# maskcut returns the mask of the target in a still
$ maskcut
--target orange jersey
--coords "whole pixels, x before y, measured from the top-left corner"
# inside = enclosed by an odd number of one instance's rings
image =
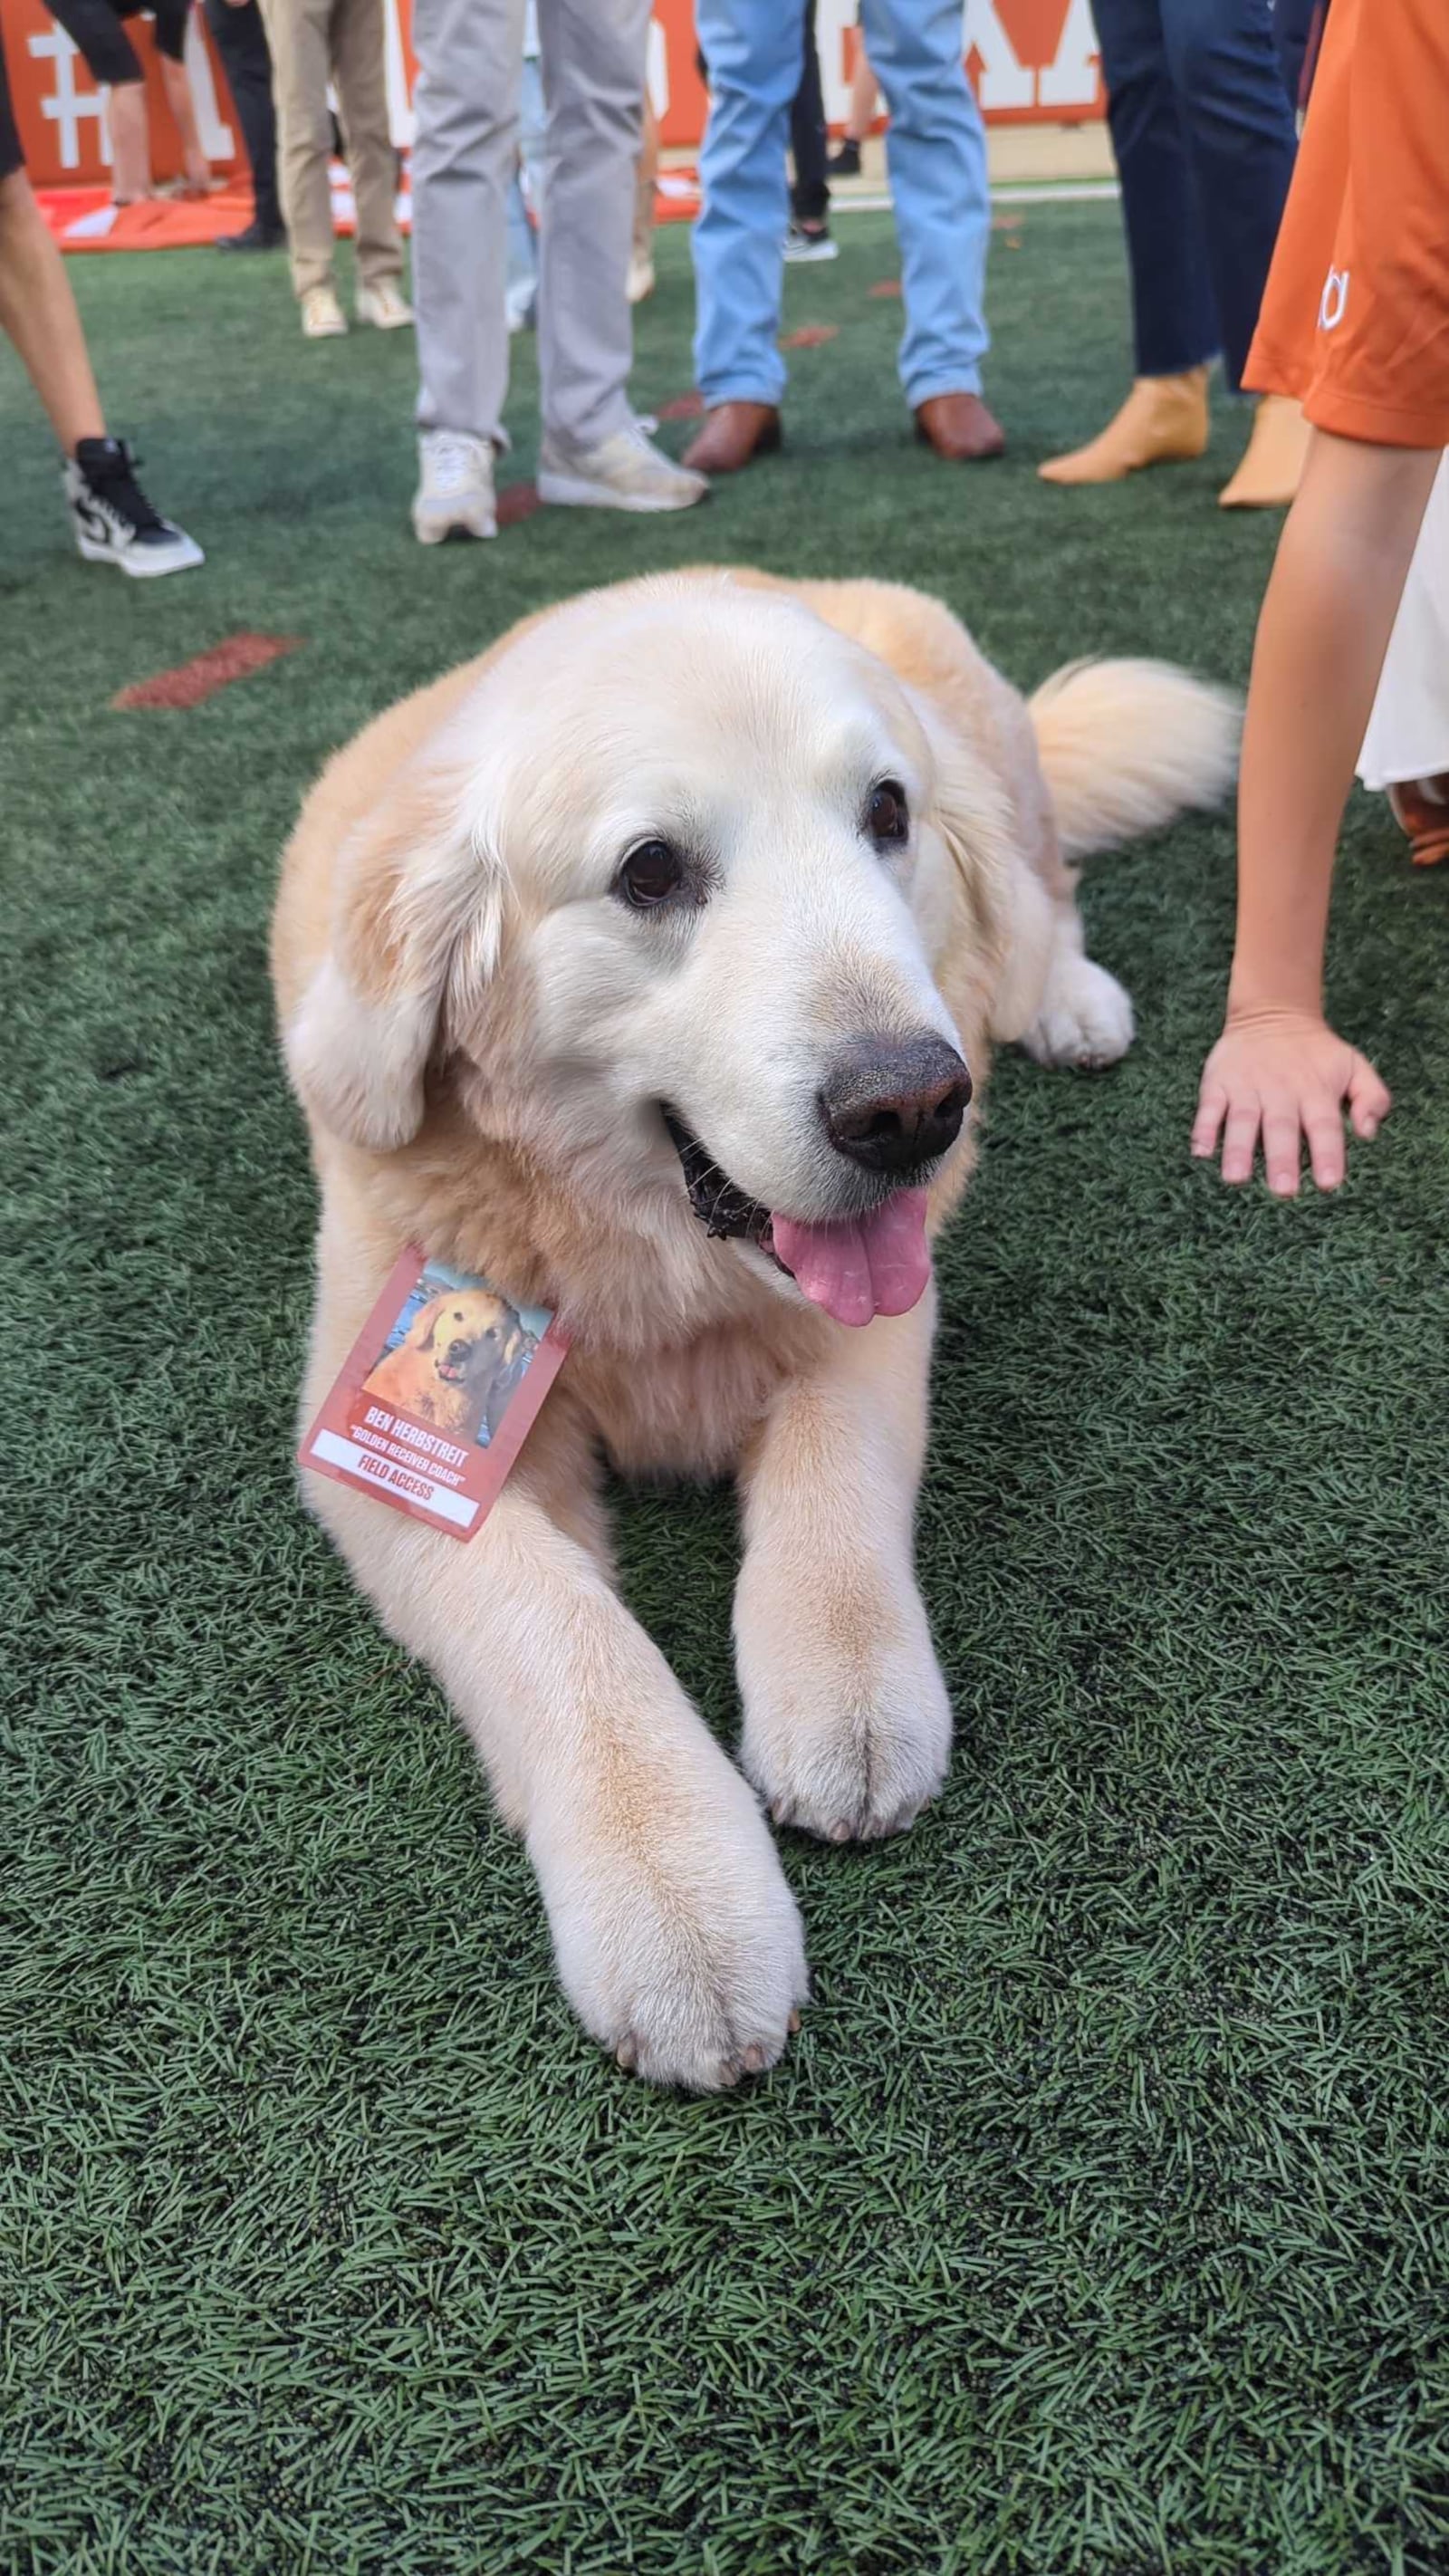
[[[1419,448],[1449,447],[1449,0],[1331,0],[1309,112],[1243,384],[1251,390],[1295,395],[1315,427],[1364,442]]]

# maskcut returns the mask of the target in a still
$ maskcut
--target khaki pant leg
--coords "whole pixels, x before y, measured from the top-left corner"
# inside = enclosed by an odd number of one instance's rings
[[[385,24],[383,0],[332,0],[330,23],[331,58],[357,215],[357,261],[362,280],[369,285],[401,275],[403,250],[394,215],[395,158],[390,135],[386,88]]]
[[[288,228],[293,284],[299,298],[310,287],[331,282],[334,240],[329,179],[331,126],[326,94],[328,75],[328,0],[260,0],[271,59],[278,135],[278,172],[283,216]]]

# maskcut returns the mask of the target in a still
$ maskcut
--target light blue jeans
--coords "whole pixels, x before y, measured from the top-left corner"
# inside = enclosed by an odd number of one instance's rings
[[[508,199],[508,288],[537,281],[538,259],[534,228],[530,221],[522,180],[526,170],[530,187],[535,221],[541,219],[547,116],[540,61],[535,55],[524,55],[519,100],[518,140],[520,160],[510,187]]]
[[[804,0],[696,0],[696,27],[710,82],[711,109],[700,161],[703,209],[692,236],[697,290],[696,376],[707,407],[734,399],[778,404],[787,376],[777,347],[784,238],[789,218],[786,160],[789,108],[802,72]],[[962,0],[861,0],[865,46],[889,110],[888,167],[901,255],[906,325],[898,357],[905,399],[913,407],[943,392],[980,391],[980,368],[988,343],[983,308],[989,205],[984,129],[963,67]]]

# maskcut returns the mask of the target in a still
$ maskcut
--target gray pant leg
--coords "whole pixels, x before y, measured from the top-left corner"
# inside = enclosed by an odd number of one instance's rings
[[[626,389],[632,357],[632,329],[627,294],[637,160],[641,145],[650,0],[539,0],[540,39],[548,117],[540,251],[538,332],[544,427],[577,447],[592,445],[628,426],[631,416]]]
[[[488,438],[499,432],[509,370],[506,307],[508,190],[516,165],[518,96],[522,61],[523,0],[415,0],[412,31],[417,70],[414,103],[417,126],[412,155],[413,285],[420,377],[418,426],[449,429]]]

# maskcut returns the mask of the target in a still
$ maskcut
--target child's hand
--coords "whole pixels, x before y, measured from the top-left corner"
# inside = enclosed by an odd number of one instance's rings
[[[1250,1180],[1260,1133],[1268,1186],[1275,1195],[1293,1196],[1299,1189],[1301,1140],[1306,1137],[1313,1179],[1320,1190],[1336,1189],[1345,1173],[1344,1100],[1356,1135],[1371,1140],[1392,1105],[1389,1092],[1371,1065],[1315,1014],[1285,1008],[1230,1011],[1223,1033],[1204,1067],[1192,1140],[1194,1156],[1212,1157],[1222,1131],[1221,1177],[1228,1184]]]

